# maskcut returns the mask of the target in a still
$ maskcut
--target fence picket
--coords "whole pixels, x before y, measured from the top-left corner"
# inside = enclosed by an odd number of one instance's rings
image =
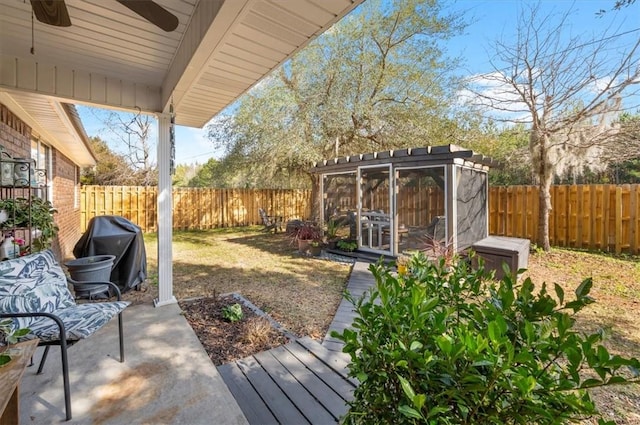
[[[173,225],[174,229],[190,230],[262,224],[257,209],[264,208],[269,214],[282,216],[286,219],[311,217],[311,190],[229,189],[198,188],[173,188]],[[84,232],[91,217],[103,215],[120,215],[139,225],[144,232],[157,232],[157,189],[153,187],[95,186],[83,186],[80,193],[81,219],[81,228]]]
[[[639,193],[637,184],[630,185],[630,203],[629,207],[630,221],[630,251],[636,253],[638,250],[639,245],[638,242],[639,231],[638,226],[638,221],[640,217],[638,213],[638,197]]]

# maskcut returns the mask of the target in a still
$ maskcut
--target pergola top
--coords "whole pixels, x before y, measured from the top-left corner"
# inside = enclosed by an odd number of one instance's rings
[[[331,173],[349,171],[358,167],[391,163],[395,166],[406,166],[406,167],[455,163],[467,166],[486,170],[490,167],[496,166],[497,162],[488,157],[453,144],[439,146],[430,146],[377,152],[340,157],[322,161],[314,164],[310,171],[314,173]]]

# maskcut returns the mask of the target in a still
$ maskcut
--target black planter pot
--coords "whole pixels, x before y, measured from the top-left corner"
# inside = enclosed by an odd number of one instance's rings
[[[98,255],[96,256],[82,257],[65,263],[72,279],[76,281],[109,281],[115,258],[115,255]]]

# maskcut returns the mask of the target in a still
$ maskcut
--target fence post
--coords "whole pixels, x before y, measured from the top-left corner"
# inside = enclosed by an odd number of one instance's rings
[[[576,202],[575,211],[576,219],[575,223],[576,227],[575,239],[575,247],[579,248],[583,248],[583,227],[585,212],[583,209],[584,201],[584,186],[576,186],[576,192],[577,190],[576,198]]]

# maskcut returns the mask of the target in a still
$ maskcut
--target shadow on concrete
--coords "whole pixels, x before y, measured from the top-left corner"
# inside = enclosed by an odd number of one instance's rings
[[[128,307],[124,313],[125,345],[125,363],[118,362],[117,321],[113,320],[90,338],[82,341],[69,349],[70,376],[73,419],[68,423],[79,424],[213,424],[247,424],[243,414],[176,304],[158,308],[145,304]],[[35,376],[36,366],[29,368],[23,378],[20,394],[20,416],[22,424],[40,424],[65,423],[64,402],[59,347],[52,347],[43,374]],[[41,347],[34,358],[36,364],[40,359]]]

